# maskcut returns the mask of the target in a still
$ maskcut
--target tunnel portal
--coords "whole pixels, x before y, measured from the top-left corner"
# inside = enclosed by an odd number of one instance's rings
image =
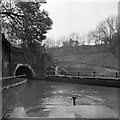
[[[25,66],[20,66],[16,69],[15,76],[24,75],[25,73],[26,77],[27,78],[32,78],[33,77],[33,73],[32,73],[31,69]]]

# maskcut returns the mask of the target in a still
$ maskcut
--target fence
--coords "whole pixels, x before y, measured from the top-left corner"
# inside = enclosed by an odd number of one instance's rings
[[[2,82],[2,88],[5,89],[3,88],[8,88],[8,87],[17,85],[22,83],[26,81],[27,79],[23,77],[27,76],[24,74],[25,75],[14,76],[1,78]]]
[[[119,78],[120,75],[119,72],[112,72],[108,74],[104,73],[98,73],[93,71],[91,72],[76,72],[70,71],[68,72],[66,73],[68,74],[63,74],[63,75],[76,76],[82,76],[95,77],[108,77]]]

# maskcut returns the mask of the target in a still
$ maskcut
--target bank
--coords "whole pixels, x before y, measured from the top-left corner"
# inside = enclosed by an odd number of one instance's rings
[[[43,79],[47,81],[58,82],[64,82],[71,83],[80,84],[95,85],[103,86],[114,87],[120,87],[120,78],[116,78],[104,77],[94,77],[80,76],[74,76],[60,75],[48,75],[50,76],[45,76],[47,77]]]

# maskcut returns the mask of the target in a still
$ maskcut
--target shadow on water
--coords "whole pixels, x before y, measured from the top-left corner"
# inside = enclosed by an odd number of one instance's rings
[[[27,86],[28,88],[32,86],[33,81],[28,79],[27,84]]]

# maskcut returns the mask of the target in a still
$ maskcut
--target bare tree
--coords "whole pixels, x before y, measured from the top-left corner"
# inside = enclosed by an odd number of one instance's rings
[[[92,31],[90,31],[87,36],[87,43],[89,46],[92,42],[93,43],[96,45],[100,43],[99,32],[96,30]]]
[[[59,47],[63,44],[62,43],[61,39],[57,39],[56,42],[56,46]]]
[[[118,17],[116,16],[111,16],[109,17],[103,21],[97,26],[95,30],[89,32],[88,35],[88,43],[90,44],[91,41],[94,41],[95,44],[100,44],[105,43],[103,44],[110,45],[111,43],[111,39],[114,34],[118,31]]]
[[[55,47],[55,41],[51,38],[47,38],[44,42],[46,48],[50,48]]]
[[[71,46],[75,46],[76,47],[77,45],[78,47],[81,42],[81,37],[79,33],[74,32],[70,34],[68,38],[69,38],[69,42],[73,45]]]
[[[96,30],[97,34],[98,40],[103,42],[107,45],[110,45],[110,41],[112,37],[113,34],[117,32],[116,28],[117,24],[117,20],[116,17],[112,16],[114,17],[109,17],[102,22],[98,25]]]

